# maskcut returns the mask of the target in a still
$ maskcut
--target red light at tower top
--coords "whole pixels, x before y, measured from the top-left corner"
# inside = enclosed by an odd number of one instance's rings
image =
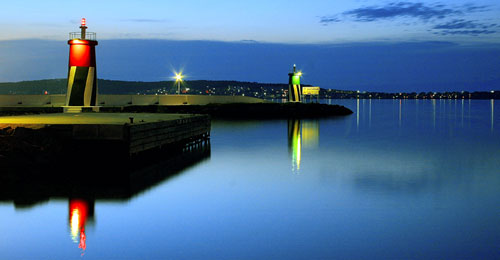
[[[86,26],[86,20],[87,19],[83,18],[81,20],[81,24],[82,28],[84,26]]]

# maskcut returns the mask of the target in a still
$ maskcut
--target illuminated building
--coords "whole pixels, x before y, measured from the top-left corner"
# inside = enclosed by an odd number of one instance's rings
[[[302,97],[300,82],[300,77],[302,76],[302,72],[298,71],[296,71],[296,66],[294,63],[293,72],[288,74],[289,76],[288,100],[290,102],[301,102],[301,95]]]
[[[96,61],[95,46],[99,44],[96,40],[95,33],[86,32],[86,22],[85,18],[82,18],[80,28],[82,32],[76,32],[70,33],[70,39],[67,43],[70,45],[67,89],[66,106],[85,107],[95,107],[97,104],[97,84]]]

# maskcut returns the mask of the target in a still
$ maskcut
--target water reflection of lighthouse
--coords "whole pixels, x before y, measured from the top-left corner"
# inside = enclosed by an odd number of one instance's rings
[[[82,249],[82,256],[86,248],[86,240],[85,227],[88,222],[92,223],[94,218],[94,207],[95,203],[91,200],[77,199],[69,199],[69,222],[72,240],[76,243],[78,243],[78,247]]]
[[[300,173],[300,169],[302,160],[302,148],[317,148],[319,144],[319,121],[315,120],[310,120],[288,119],[288,147],[289,153],[291,157],[292,163],[292,173]]]
[[[300,120],[299,120],[292,119],[288,120],[288,140],[289,154],[291,155],[292,163],[292,171],[297,174],[300,170],[301,156],[301,149],[302,151],[301,144],[301,124]]]

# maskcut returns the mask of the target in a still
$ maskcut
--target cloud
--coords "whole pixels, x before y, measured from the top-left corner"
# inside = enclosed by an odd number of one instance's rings
[[[339,22],[347,20],[352,20],[358,22],[369,22],[399,18],[412,18],[421,20],[427,22],[431,20],[439,20],[468,13],[489,11],[489,6],[480,6],[472,4],[467,4],[457,7],[448,6],[443,4],[431,4],[408,2],[394,2],[379,6],[370,6],[358,8],[346,11],[340,14],[320,17],[320,24],[327,25],[330,23]]]
[[[295,63],[306,72],[305,83],[317,85],[328,88],[394,92],[409,91],[488,90],[493,89],[500,85],[498,60],[492,57],[500,57],[500,47],[496,42],[491,44],[475,44],[463,46],[456,43],[444,41],[391,43],[387,42],[367,42],[332,44],[294,44],[225,42],[146,39],[99,40],[97,60],[99,78],[138,81],[159,81],[171,76],[170,68],[185,67],[185,72],[193,79],[222,80],[232,80],[277,83],[286,83],[286,76],[291,65]],[[63,78],[67,77],[68,47],[63,41],[31,39],[23,40],[0,41],[0,82],[53,78]]]
[[[497,26],[497,24],[486,24],[478,23],[474,21],[469,21],[462,19],[456,19],[446,23],[440,24],[434,26],[433,29],[446,29],[450,30],[459,29],[478,29],[476,28],[485,29],[492,28]]]
[[[328,16],[321,16],[319,22],[324,25],[346,21],[365,22],[374,22],[382,20],[388,20],[408,18],[414,19],[412,22],[398,20],[408,27],[418,21],[428,24],[433,24],[429,31],[436,35],[463,35],[476,36],[497,33],[493,28],[499,27],[498,24],[494,24],[482,23],[477,21],[462,19],[461,17],[471,13],[486,12],[491,10],[490,6],[484,5],[477,5],[470,3],[458,6],[447,5],[440,3],[429,4],[418,2],[393,2],[383,5],[362,7],[345,11],[339,14]]]
[[[143,23],[162,23],[167,22],[167,19],[144,19],[141,18],[137,19],[126,19],[121,21],[125,21],[128,22]]]
[[[488,30],[442,30],[444,31],[436,32],[433,34],[442,35],[462,35],[477,36],[487,34],[492,34],[496,33],[496,31]]]
[[[438,19],[442,19],[452,15],[460,14],[460,11],[445,7],[444,5],[433,5],[428,6],[423,3],[399,2],[397,3],[389,3],[388,5],[380,7],[375,6],[360,8],[344,12],[343,15],[352,16],[357,21],[366,22],[384,19],[388,19],[400,17],[409,17],[427,20],[435,18]]]
[[[441,30],[433,33],[439,35],[464,35],[477,36],[487,34],[492,34],[497,32],[491,29],[499,26],[496,24],[489,24],[479,23],[475,21],[471,21],[462,19],[456,19],[442,24],[438,24],[433,27],[434,30]]]
[[[484,6],[477,6],[473,4],[469,3],[467,5],[466,3],[463,7],[466,12],[482,12],[489,11],[491,10],[490,6],[482,5]]]
[[[245,43],[260,43],[258,41],[249,39],[243,39],[245,40],[241,40],[240,42]]]
[[[336,17],[332,17],[324,16],[319,18],[322,18],[320,19],[320,23],[324,24],[322,25],[327,25],[327,24],[336,22],[340,22],[343,21]]]

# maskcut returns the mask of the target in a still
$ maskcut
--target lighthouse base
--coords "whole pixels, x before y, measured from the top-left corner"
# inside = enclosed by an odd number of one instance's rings
[[[63,112],[66,113],[74,113],[91,112],[99,112],[100,108],[100,106],[63,106]]]

